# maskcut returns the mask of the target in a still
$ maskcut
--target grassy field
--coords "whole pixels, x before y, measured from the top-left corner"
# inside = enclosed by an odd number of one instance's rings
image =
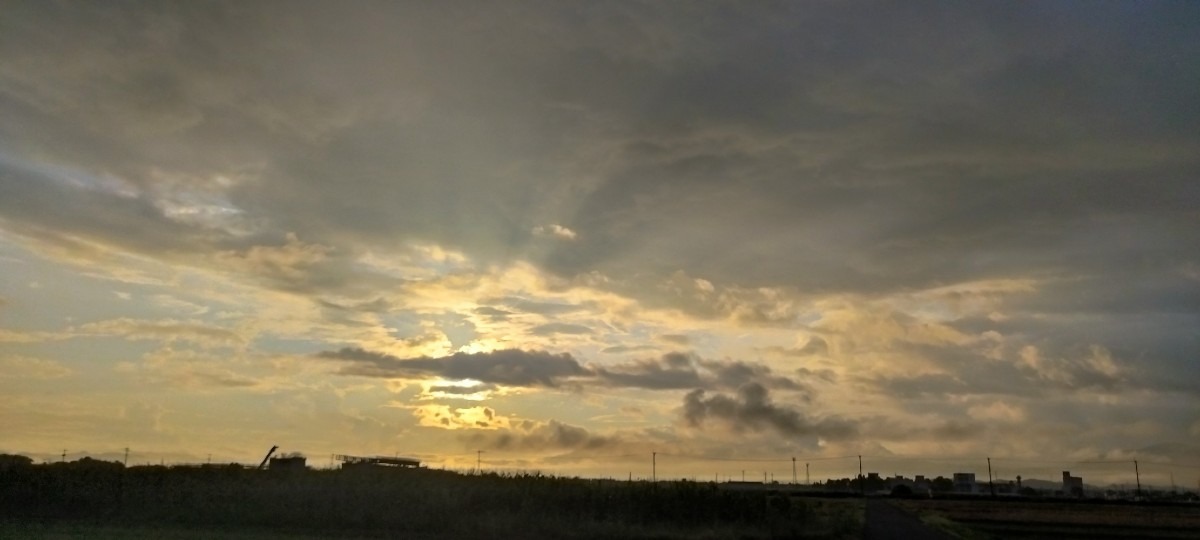
[[[174,527],[136,526],[113,526],[65,521],[45,523],[39,522],[0,522],[0,538],[18,540],[74,540],[79,539],[112,540],[143,540],[150,539],[173,540],[202,540],[211,539],[234,540],[318,540],[330,538],[329,534],[320,535],[292,534],[266,530],[254,531],[239,531]],[[349,540],[363,537],[341,536]]]
[[[41,466],[0,473],[0,538],[260,538],[273,539],[401,537],[419,539],[468,538],[713,538],[856,538],[862,533],[862,501],[801,498],[767,491],[745,492],[724,490],[711,483],[681,482],[623,482],[551,477],[540,475],[495,475],[469,476],[426,470],[264,471],[229,468],[177,468],[155,467],[87,469]]]
[[[959,538],[970,539],[1017,538],[1021,539],[1044,538],[1064,539],[1107,538],[1172,539],[1200,539],[1200,506],[1115,504],[1102,502],[1014,501],[984,499],[972,500],[908,499],[893,503],[919,516],[922,520]]]

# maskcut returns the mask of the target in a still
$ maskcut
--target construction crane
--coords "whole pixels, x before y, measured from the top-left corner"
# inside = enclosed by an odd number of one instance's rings
[[[260,470],[264,468],[267,465],[268,461],[274,453],[278,448],[278,446],[273,445],[267,453],[260,464],[257,468]]]

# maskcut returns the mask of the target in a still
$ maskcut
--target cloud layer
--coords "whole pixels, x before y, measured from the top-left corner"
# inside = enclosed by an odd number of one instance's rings
[[[346,440],[380,454],[406,447],[433,457],[484,446],[534,468],[554,454],[703,448],[719,455],[885,448],[900,453],[1126,456],[1155,445],[1197,445],[1200,302],[1200,65],[1200,8],[1195,3],[952,5],[537,2],[339,5],[301,1],[203,4],[18,2],[6,11],[0,45],[0,286],[0,419],[17,447],[58,453],[63,445],[156,446],[180,456],[193,440],[237,455],[229,436],[269,447],[282,435],[321,454]],[[121,443],[88,426],[107,422],[121,433]]]
[[[803,389],[801,383],[790,378],[776,375],[765,365],[726,360],[710,361],[686,353],[668,353],[657,359],[644,359],[608,366],[595,366],[580,362],[567,353],[553,354],[544,352],[510,349],[479,353],[459,353],[439,358],[404,358],[352,348],[318,353],[319,358],[343,362],[338,374],[370,377],[416,379],[435,378],[471,381],[521,387],[555,387],[583,384],[657,390],[673,390],[703,388],[730,389],[750,383],[791,390]]]

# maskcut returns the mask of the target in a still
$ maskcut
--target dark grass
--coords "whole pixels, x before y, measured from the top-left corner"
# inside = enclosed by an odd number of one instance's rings
[[[976,497],[972,498],[934,500],[908,499],[894,503],[918,515],[923,521],[957,537],[970,540],[1037,538],[1073,539],[1112,538],[1167,539],[1200,538],[1200,505],[1181,503],[1142,503],[1096,500],[1057,500],[995,499]]]
[[[117,538],[128,538],[119,531],[207,531],[213,535],[306,536],[360,538],[396,537],[413,538],[830,538],[853,537],[861,530],[861,505],[856,501],[817,502],[776,493],[727,491],[707,482],[625,482],[554,477],[536,474],[469,476],[434,470],[367,469],[328,471],[264,471],[230,467],[106,467],[35,466],[0,471],[0,518],[11,531],[32,527],[92,527],[93,534],[108,530]]]

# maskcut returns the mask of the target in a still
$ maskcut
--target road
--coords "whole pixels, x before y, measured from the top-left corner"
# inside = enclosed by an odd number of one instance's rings
[[[866,506],[864,536],[865,540],[952,540],[952,537],[940,531],[927,526],[914,516],[903,511],[890,504],[885,499],[867,499]]]

